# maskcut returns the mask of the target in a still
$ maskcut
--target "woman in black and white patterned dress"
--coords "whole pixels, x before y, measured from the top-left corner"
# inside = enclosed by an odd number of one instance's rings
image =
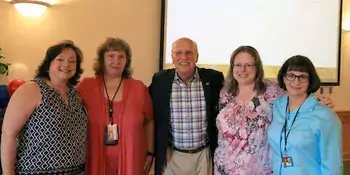
[[[44,60],[37,70],[37,74],[35,79],[21,86],[12,96],[5,114],[1,144],[1,157],[3,170],[5,175],[22,174],[84,174],[85,150],[85,144],[87,125],[87,115],[82,100],[73,86],[77,84],[82,72],[81,66],[82,58],[82,52],[70,41],[64,41],[53,46],[48,49]]]

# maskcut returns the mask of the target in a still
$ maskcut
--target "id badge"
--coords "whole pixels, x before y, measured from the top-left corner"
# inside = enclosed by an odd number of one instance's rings
[[[106,126],[105,133],[105,145],[110,146],[112,146],[117,145],[118,141],[118,128],[117,124],[109,124]]]
[[[288,167],[292,167],[293,165],[292,158],[289,156],[283,156],[282,159],[282,165],[284,168]]]

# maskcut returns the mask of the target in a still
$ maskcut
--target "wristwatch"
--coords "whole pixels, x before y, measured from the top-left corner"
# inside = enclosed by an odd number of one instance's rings
[[[147,156],[155,157],[155,154],[149,151],[147,151]]]

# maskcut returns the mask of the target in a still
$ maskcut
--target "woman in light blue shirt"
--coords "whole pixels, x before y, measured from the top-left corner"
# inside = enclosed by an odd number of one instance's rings
[[[298,55],[290,58],[283,64],[278,74],[278,82],[280,87],[287,91],[287,94],[275,100],[273,110],[273,120],[268,130],[268,139],[272,156],[273,170],[274,174],[289,175],[300,175],[304,174],[313,175],[318,175],[331,174],[338,175],[342,174],[342,146],[341,123],[337,115],[331,109],[326,106],[320,105],[318,101],[313,94],[320,88],[320,80],[312,63],[307,57]]]

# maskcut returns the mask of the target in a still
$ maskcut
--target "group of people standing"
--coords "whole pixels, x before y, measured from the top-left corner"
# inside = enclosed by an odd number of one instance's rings
[[[278,74],[277,83],[265,80],[262,62],[257,50],[250,46],[241,46],[234,51],[230,59],[228,74],[225,79],[221,72],[196,66],[199,56],[197,44],[189,38],[180,38],[173,43],[171,53],[175,69],[162,70],[154,74],[149,87],[132,77],[131,67],[132,53],[129,44],[120,38],[108,38],[97,48],[96,61],[93,67],[96,76],[79,79],[83,72],[81,67],[83,55],[80,49],[71,41],[64,41],[54,45],[47,50],[45,58],[38,68],[35,78],[18,89],[12,96],[5,115],[1,143],[1,159],[4,175],[23,174],[80,174],[103,175],[140,175],[149,173],[153,162],[155,162],[154,175],[209,175],[213,174],[232,175],[303,174],[342,174],[341,124],[336,114],[327,106],[333,106],[329,98],[316,98],[313,93],[320,87],[320,80],[313,64],[307,57],[299,55],[293,56],[284,63]]]

